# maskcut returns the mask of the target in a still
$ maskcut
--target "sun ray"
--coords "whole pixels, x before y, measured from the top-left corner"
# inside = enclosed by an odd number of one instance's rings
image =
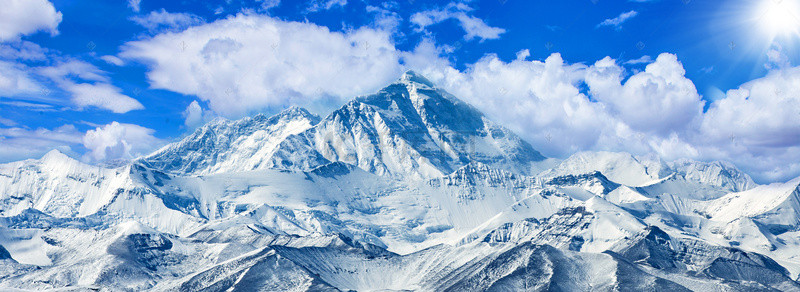
[[[771,41],[779,37],[794,37],[800,35],[800,11],[797,0],[763,0],[758,3],[757,9],[755,9],[755,21],[763,34],[770,38]]]

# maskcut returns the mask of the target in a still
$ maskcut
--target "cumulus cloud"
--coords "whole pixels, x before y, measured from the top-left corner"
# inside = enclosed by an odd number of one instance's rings
[[[493,55],[487,56],[460,72],[444,61],[436,62],[406,58],[411,66],[421,66],[420,71],[455,95],[474,105],[494,120],[509,127],[529,141],[544,154],[551,157],[566,157],[578,151],[589,150],[627,151],[636,154],[654,153],[668,160],[681,158],[730,161],[763,182],[787,180],[800,174],[800,109],[800,67],[775,69],[766,76],[743,84],[712,103],[706,113],[702,111],[704,104],[691,81],[684,76],[685,70],[674,54],[661,54],[643,71],[631,74],[615,60],[607,57],[589,65],[567,63],[556,53],[542,61],[526,61],[522,51],[515,60],[506,63]],[[414,57],[431,60],[437,51],[428,46],[416,50]]]
[[[638,131],[666,135],[673,131],[681,131],[700,116],[704,104],[692,81],[685,77],[685,70],[674,54],[665,53],[658,56],[654,62],[646,66],[645,70],[632,76],[621,85],[623,69],[617,65],[615,61],[608,57],[597,62],[587,71],[586,82],[591,90],[592,96],[605,104],[611,112],[617,116],[630,127]]]
[[[203,110],[197,101],[192,101],[188,107],[184,110],[183,114],[185,118],[185,125],[190,128],[193,128],[202,123]]]
[[[105,76],[105,72],[91,64],[77,60],[71,60],[52,66],[39,68],[40,74],[49,78],[61,89],[71,94],[71,102],[80,109],[88,107],[95,107],[109,110],[116,113],[125,113],[133,110],[144,109],[143,105],[136,100],[126,95],[122,94],[120,89],[110,84],[110,79]]]
[[[411,23],[417,26],[418,30],[423,30],[427,27],[451,19],[457,20],[462,29],[466,32],[465,39],[470,40],[478,38],[482,41],[488,39],[495,39],[499,38],[500,34],[504,33],[505,29],[489,26],[481,19],[467,13],[473,10],[472,8],[463,3],[452,3],[441,9],[437,9],[414,13],[410,19]]]
[[[137,125],[114,122],[86,132],[82,139],[83,146],[89,151],[85,155],[89,160],[100,161],[122,159],[132,159],[153,150],[164,143],[161,140],[153,136],[154,130]]]
[[[43,128],[29,129],[22,127],[0,128],[0,162],[6,162],[18,160],[21,158],[36,158],[40,157],[47,152],[53,149],[58,149],[63,152],[68,153],[72,152],[73,147],[80,145],[83,133],[77,130],[73,125],[67,124],[51,130]],[[16,124],[12,120],[10,124]]]
[[[622,24],[629,20],[638,15],[638,11],[630,10],[632,11],[622,13],[618,16],[614,18],[605,19],[605,20],[597,25],[597,27],[608,26],[614,27],[616,30],[620,30],[622,28]]]
[[[205,22],[202,18],[196,15],[188,13],[171,13],[162,8],[160,11],[152,11],[148,14],[143,16],[139,15],[131,17],[130,20],[152,32],[164,29],[169,30],[181,30],[187,27],[199,24]]]
[[[800,67],[796,67],[771,71],[767,76],[745,83],[738,88],[728,91],[725,98],[717,100],[712,103],[703,121],[702,130],[708,140],[727,141],[754,153],[775,154],[800,145],[800,89]],[[800,164],[800,159],[793,160]],[[800,158],[800,153],[795,154]]]
[[[71,124],[67,124],[51,129],[43,128],[29,129],[11,120],[0,118],[0,123],[9,127],[0,127],[0,163],[15,161],[26,158],[37,158],[54,149],[73,155],[88,150],[84,155],[84,159],[88,161],[101,161],[121,159],[131,159],[147,153],[163,145],[164,141],[153,136],[154,130],[136,125],[113,122],[109,124],[97,127],[84,133]]]
[[[183,116],[185,119],[184,123],[187,128],[192,129],[196,128],[213,119],[215,116],[213,113],[205,109],[195,100],[191,102],[183,112]]]
[[[453,69],[445,70],[446,74],[439,76],[438,83],[455,95],[474,105],[496,121],[519,133],[544,153],[550,156],[563,157],[580,150],[590,148],[596,145],[601,136],[613,133],[618,122],[608,115],[601,104],[591,102],[579,89],[577,85],[581,82],[586,66],[581,64],[566,64],[560,54],[554,54],[543,61],[526,61],[520,58],[508,63],[504,62],[494,55],[484,57],[464,72]]]
[[[3,2],[3,7],[0,11],[0,41],[14,40],[24,35],[29,35],[38,31],[46,31],[53,35],[58,34],[57,26],[62,21],[62,14],[56,10],[52,3],[46,0],[9,0]]]
[[[309,101],[324,102],[346,99],[378,89],[397,77],[402,71],[398,54],[391,41],[390,33],[382,30],[363,28],[341,33],[311,23],[289,22],[258,15],[241,14],[210,23],[192,27],[177,33],[163,33],[150,38],[126,43],[122,48],[121,57],[141,61],[150,66],[147,76],[152,87],[198,96],[215,112],[228,117],[240,116],[252,111],[270,107],[280,107]]]

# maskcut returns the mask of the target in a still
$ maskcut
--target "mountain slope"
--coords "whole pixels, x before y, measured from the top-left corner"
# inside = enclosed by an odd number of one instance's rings
[[[733,193],[709,202],[702,212],[711,218],[709,219],[727,222],[744,217],[751,218],[763,224],[783,229],[795,229],[800,223],[800,177],[785,183],[778,183],[757,187],[746,191]]]
[[[396,82],[374,94],[357,98],[338,109],[310,128],[294,127],[290,135],[267,135],[268,145],[240,143],[257,150],[242,152],[242,147],[220,138],[240,132],[253,132],[247,120],[234,122],[235,126],[225,126],[233,129],[219,135],[209,134],[222,126],[204,127],[182,141],[146,158],[147,165],[167,171],[182,167],[185,173],[208,173],[217,170],[245,170],[273,168],[307,171],[335,161],[349,163],[372,173],[397,177],[427,179],[447,174],[472,161],[478,161],[495,167],[522,174],[531,174],[532,164],[545,158],[526,142],[508,130],[489,121],[483,114],[447,93],[435,87],[423,77],[409,70]],[[244,157],[254,157],[257,161],[237,162],[233,153],[243,153]],[[208,157],[196,162],[194,157],[199,154]],[[279,141],[273,149],[272,141]]]
[[[318,122],[320,118],[301,108],[291,107],[271,117],[261,114],[235,121],[217,119],[197,129],[190,135],[178,142],[170,144],[152,154],[142,158],[139,162],[149,167],[172,173],[185,174],[208,174],[226,172],[245,171],[266,168],[265,160],[275,151],[276,146],[288,136],[302,132]]]

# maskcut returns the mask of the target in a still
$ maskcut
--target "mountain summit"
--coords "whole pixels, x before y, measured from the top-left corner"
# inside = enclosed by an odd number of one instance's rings
[[[488,120],[482,113],[443,90],[437,88],[426,78],[410,70],[395,82],[373,94],[356,98],[319,121],[305,110],[297,108],[289,109],[271,118],[261,115],[236,121],[216,121],[202,127],[181,141],[169,145],[142,160],[147,165],[166,172],[200,174],[273,168],[307,171],[332,162],[344,162],[376,174],[400,177],[428,179],[448,174],[472,161],[521,174],[531,174],[532,164],[545,158],[529,144],[510,131]]]

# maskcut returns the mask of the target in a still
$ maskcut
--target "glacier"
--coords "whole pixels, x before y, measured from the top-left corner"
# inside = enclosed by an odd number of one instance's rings
[[[357,97],[323,118],[295,106],[272,116],[260,114],[236,120],[215,119],[178,141],[117,167],[87,164],[54,150],[40,158],[0,164],[0,290],[212,291],[499,291],[540,290],[800,291],[800,179],[761,186],[728,162],[664,161],[658,157],[609,152],[579,152],[563,160],[544,157],[531,144],[411,70],[375,94]]]

